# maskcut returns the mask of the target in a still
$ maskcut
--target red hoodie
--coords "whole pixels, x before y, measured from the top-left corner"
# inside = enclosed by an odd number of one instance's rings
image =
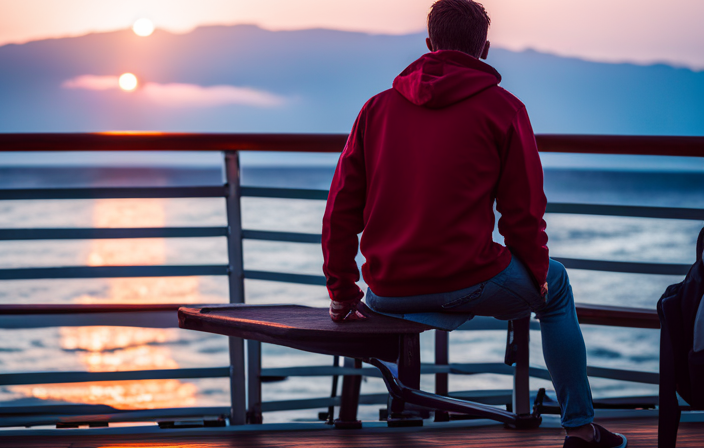
[[[394,80],[393,88],[372,97],[359,113],[339,161],[331,186],[323,221],[322,244],[329,297],[337,301],[357,300],[364,294],[356,284],[360,276],[355,260],[358,244],[357,235],[362,232],[361,251],[366,259],[362,272],[364,279],[374,293],[380,296],[396,297],[448,292],[462,289],[492,278],[508,266],[512,253],[526,264],[538,285],[545,283],[549,261],[544,216],[546,207],[542,169],[534,136],[525,107],[519,100],[498,85],[502,78],[492,67],[462,52],[444,50],[426,54],[410,65]],[[491,239],[495,221],[493,203],[501,214],[499,229],[509,250]]]

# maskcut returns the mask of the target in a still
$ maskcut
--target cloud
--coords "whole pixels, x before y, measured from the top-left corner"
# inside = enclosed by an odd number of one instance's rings
[[[149,82],[143,85],[139,85],[136,91],[124,93],[142,97],[146,100],[163,105],[174,107],[210,107],[231,104],[235,104],[259,107],[277,107],[286,103],[286,98],[266,91],[247,87],[240,87],[228,85],[202,86],[193,84],[173,83],[163,84],[159,83]],[[119,89],[118,76],[108,76],[83,75],[63,82],[62,87],[69,89],[79,89],[99,91],[115,89]]]
[[[205,107],[229,104],[237,104],[264,107],[275,107],[283,104],[285,99],[272,93],[251,88],[225,85],[203,87],[198,85],[174,83],[170,84],[148,83],[142,88],[142,93],[156,102],[172,106],[186,106]]]
[[[119,76],[105,76],[83,75],[66,81],[62,85],[63,88],[72,89],[103,90],[115,89],[119,88]]]

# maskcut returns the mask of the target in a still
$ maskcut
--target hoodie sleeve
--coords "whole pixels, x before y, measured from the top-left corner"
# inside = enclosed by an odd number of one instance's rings
[[[360,279],[359,270],[355,260],[358,250],[358,234],[362,232],[364,225],[363,213],[366,199],[366,178],[363,145],[363,133],[365,109],[363,108],[356,120],[340,158],[332,182],[323,219],[322,246],[324,260],[323,269],[326,279],[326,285],[331,299],[339,302],[360,300],[364,294],[356,283]]]
[[[507,133],[502,155],[502,167],[496,195],[497,209],[501,215],[498,225],[499,231],[504,237],[506,247],[525,264],[533,276],[537,286],[545,284],[549,263],[549,257],[547,245],[546,223],[543,218],[547,203],[543,188],[543,172],[533,131],[525,107],[522,107],[517,113]]]

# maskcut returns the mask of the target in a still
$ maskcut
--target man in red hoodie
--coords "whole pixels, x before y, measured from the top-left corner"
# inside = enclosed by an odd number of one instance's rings
[[[494,68],[479,60],[488,54],[487,32],[490,21],[483,6],[470,0],[438,0],[428,15],[428,52],[409,66],[393,81],[393,88],[374,96],[363,107],[354,124],[333,178],[324,217],[322,243],[331,317],[335,322],[365,318],[356,308],[364,294],[357,284],[359,272],[355,259],[359,245],[366,260],[361,270],[368,287],[365,303],[375,311],[451,331],[477,314],[507,320],[529,316],[532,311],[540,318],[544,356],[562,409],[562,424],[568,432],[564,447],[626,447],[626,438],[594,424],[591,393],[586,373],[586,350],[577,319],[570,283],[563,265],[549,258],[544,217],[546,206],[541,162],[525,105],[498,85],[502,78]],[[493,242],[494,204],[501,215],[498,225],[506,246]]]

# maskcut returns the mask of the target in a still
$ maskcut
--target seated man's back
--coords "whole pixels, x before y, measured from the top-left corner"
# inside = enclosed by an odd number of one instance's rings
[[[545,281],[547,270],[547,240],[543,218],[546,202],[543,190],[542,170],[532,130],[523,103],[497,85],[501,77],[491,66],[459,51],[437,51],[423,56],[397,77],[392,88],[370,99],[359,114],[331,188],[330,202],[341,207],[328,207],[324,224],[332,243],[325,246],[327,263],[336,264],[336,256],[357,249],[356,233],[364,229],[360,247],[367,260],[362,270],[365,280],[376,294],[384,296],[406,296],[458,290],[491,278],[508,266],[512,256],[506,248],[492,241],[494,222],[493,204],[495,199],[502,216],[500,228],[507,244],[529,267],[538,285]],[[345,301],[355,291],[351,284],[355,279],[341,278],[328,283],[334,297]],[[335,239],[335,228],[355,223],[354,238]],[[338,270],[334,267],[326,270],[330,280]]]

